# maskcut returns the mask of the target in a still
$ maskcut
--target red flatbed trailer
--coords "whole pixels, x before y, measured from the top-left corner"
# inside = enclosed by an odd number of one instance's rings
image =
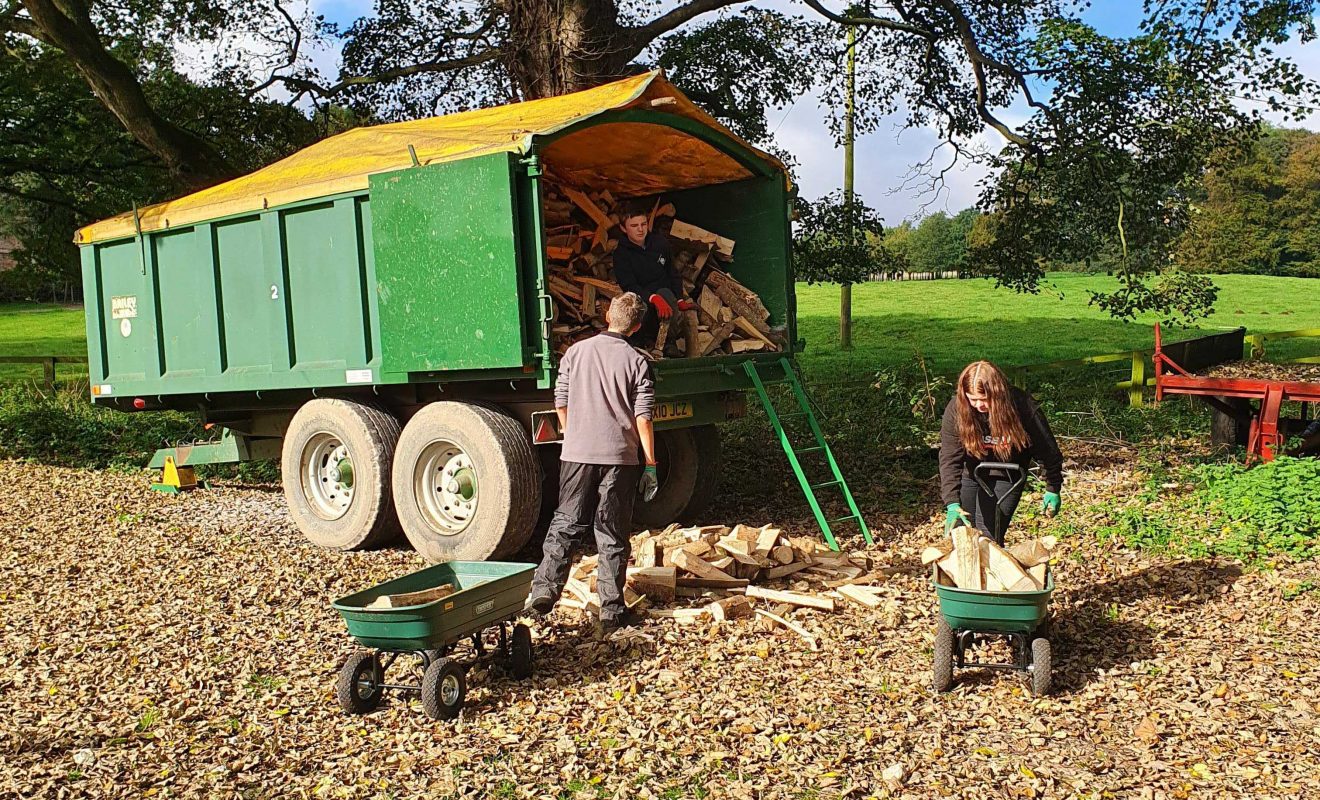
[[[1305,382],[1244,378],[1209,377],[1191,374],[1163,352],[1159,323],[1155,327],[1155,350],[1153,359],[1155,372],[1156,402],[1161,401],[1166,393],[1199,396],[1225,414],[1236,416],[1241,410],[1225,402],[1224,398],[1235,398],[1248,403],[1253,400],[1259,402],[1252,414],[1247,440],[1248,460],[1258,457],[1263,461],[1272,461],[1276,451],[1284,443],[1284,435],[1280,429],[1280,409],[1284,401],[1320,403],[1320,382]]]

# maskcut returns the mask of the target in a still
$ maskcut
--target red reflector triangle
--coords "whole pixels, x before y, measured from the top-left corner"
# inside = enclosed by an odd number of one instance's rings
[[[550,442],[556,440],[557,434],[553,426],[548,419],[543,419],[538,421],[534,437],[534,441],[538,443]]]

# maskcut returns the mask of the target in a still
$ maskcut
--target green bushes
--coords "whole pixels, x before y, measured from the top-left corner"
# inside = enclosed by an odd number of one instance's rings
[[[1320,554],[1320,460],[1281,457],[1274,461],[1248,468],[1238,463],[1209,463],[1186,468],[1170,494],[1162,494],[1152,485],[1128,506],[1106,509],[1110,522],[1099,530],[1101,538],[1117,538],[1129,546],[1196,557],[1218,555],[1258,564],[1280,556],[1306,560]]]
[[[139,468],[146,464],[155,450],[161,447],[211,437],[194,416],[175,412],[158,412],[134,414],[111,411],[94,406],[89,402],[85,384],[75,384],[50,392],[29,384],[0,385],[0,457],[30,460],[57,465],[90,468]]]

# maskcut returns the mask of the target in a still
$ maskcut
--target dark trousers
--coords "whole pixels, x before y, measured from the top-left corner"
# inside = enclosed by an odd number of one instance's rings
[[[628,338],[628,342],[634,347],[649,351],[654,349],[660,326],[660,321],[657,310],[649,303],[646,297],[642,299],[647,302],[645,315],[641,326],[637,332]]]
[[[621,619],[626,610],[623,593],[630,548],[629,529],[639,482],[643,468],[639,465],[598,465],[561,461],[559,500],[543,546],[543,555],[534,577],[531,593],[531,600],[559,598],[567,582],[576,544],[583,541],[588,530],[593,528],[598,555],[597,590],[601,605],[601,620]]]
[[[960,505],[970,518],[974,527],[1000,545],[1004,544],[1005,532],[1020,501],[1024,486],[1020,486],[1000,502],[1002,517],[999,529],[995,530],[996,513],[994,496],[987,495],[970,473],[963,472],[960,488]],[[991,479],[987,483],[997,496],[1006,491],[1013,481],[1007,478],[999,479]]]

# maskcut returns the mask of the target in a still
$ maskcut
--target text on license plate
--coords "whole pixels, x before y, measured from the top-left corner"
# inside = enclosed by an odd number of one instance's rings
[[[694,416],[693,405],[688,401],[671,401],[658,403],[653,413],[654,421],[659,422],[671,420],[690,418]]]

